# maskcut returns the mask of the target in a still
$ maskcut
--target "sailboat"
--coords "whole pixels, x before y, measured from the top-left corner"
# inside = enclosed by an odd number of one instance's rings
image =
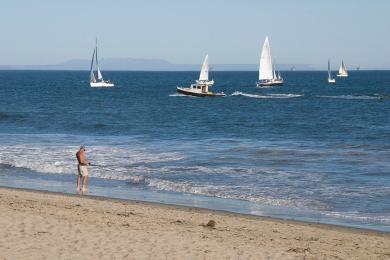
[[[276,71],[272,63],[271,51],[268,36],[266,36],[263,46],[260,59],[259,70],[259,79],[257,82],[257,87],[283,85],[284,82],[282,76],[281,78],[280,72],[276,73]]]
[[[91,62],[90,73],[90,86],[93,87],[112,87],[115,85],[112,83],[108,80],[104,80],[99,65],[98,61],[97,46],[97,38],[96,40],[96,44],[93,53]],[[95,73],[95,69],[96,67],[97,75],[97,79]],[[95,68],[94,66],[95,64]]]
[[[195,83],[190,85],[190,87],[177,87],[177,92],[186,95],[188,95],[200,97],[214,97],[225,96],[224,92],[218,93],[214,93],[209,91],[209,87],[213,85],[214,84],[213,80],[209,81],[209,68],[208,55],[206,55],[203,63],[202,66],[200,74],[199,79],[195,81]]]
[[[337,77],[348,77],[348,74],[345,67],[343,60],[342,61],[342,62],[340,66],[339,71],[337,75]]]
[[[336,80],[332,78],[331,72],[330,59],[328,59],[328,83],[335,83],[336,81]]]

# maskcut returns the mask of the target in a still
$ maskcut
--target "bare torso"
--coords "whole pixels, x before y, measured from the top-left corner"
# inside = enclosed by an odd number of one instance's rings
[[[79,165],[84,165],[84,166],[88,165],[88,163],[85,158],[85,154],[83,150],[79,150],[76,154],[76,157],[78,161]]]

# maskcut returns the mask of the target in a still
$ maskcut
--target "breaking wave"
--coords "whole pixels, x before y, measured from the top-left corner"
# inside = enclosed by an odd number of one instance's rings
[[[172,93],[174,94],[169,94],[170,97],[185,97],[189,95],[185,95],[180,93]]]
[[[251,94],[238,91],[235,91],[235,92],[230,95],[233,96],[243,96],[252,98],[267,99],[277,99],[294,98],[304,96],[301,94],[267,94],[265,95]]]
[[[376,224],[380,223],[383,224],[390,224],[390,214],[374,214],[358,212],[327,212],[323,214],[325,215],[334,218],[346,220],[358,221],[362,223],[371,224]]]

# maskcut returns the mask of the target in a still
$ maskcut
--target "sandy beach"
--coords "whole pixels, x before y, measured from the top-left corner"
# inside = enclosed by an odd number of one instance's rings
[[[390,259],[390,234],[336,226],[289,221],[201,209],[134,201],[119,200],[88,196],[84,196],[4,188],[0,188],[0,259],[213,259]],[[210,220],[215,220],[215,226],[206,226]]]

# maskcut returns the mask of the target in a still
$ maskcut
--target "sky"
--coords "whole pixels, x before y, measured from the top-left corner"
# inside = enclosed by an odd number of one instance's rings
[[[56,64],[72,59],[89,59],[92,54],[96,35],[98,37],[100,54],[104,57],[121,57],[155,59],[162,59],[179,64],[200,64],[205,54],[209,54],[210,63],[219,64],[258,64],[261,49],[265,36],[269,35],[273,59],[280,64],[303,64],[326,65],[328,57],[338,63],[343,59],[346,63],[354,66],[386,68],[390,68],[390,1],[386,0],[230,0],[160,0],[91,0],[1,0],[0,17],[0,65],[35,65]]]

